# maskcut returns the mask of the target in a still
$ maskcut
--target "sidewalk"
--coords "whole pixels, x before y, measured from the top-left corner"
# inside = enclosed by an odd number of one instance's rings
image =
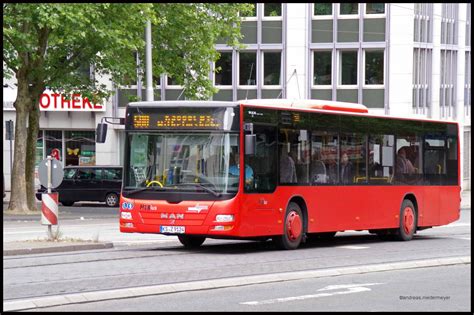
[[[112,241],[118,239],[110,236],[105,238],[109,241],[97,242],[90,240],[84,240],[81,238],[71,238],[72,235],[68,235],[61,241],[57,242],[37,239],[33,240],[20,240],[3,242],[3,255],[5,256],[31,254],[60,252],[97,249],[114,248],[114,242]],[[470,189],[462,193],[461,209],[471,209],[471,200]],[[155,237],[156,242],[162,242],[170,239],[162,235],[158,235],[162,237]],[[140,242],[146,242],[139,237],[133,237]],[[82,224],[87,224],[88,220],[84,220]],[[5,197],[4,204],[8,203]],[[131,237],[136,235],[126,234]],[[4,222],[4,234],[5,232],[5,220]]]

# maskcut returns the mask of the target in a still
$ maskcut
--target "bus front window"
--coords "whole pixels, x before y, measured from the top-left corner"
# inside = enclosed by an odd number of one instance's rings
[[[230,170],[234,161],[233,154],[238,154],[238,135],[226,133],[184,134],[129,133],[129,158],[126,166],[127,174],[124,187],[132,189],[155,186],[163,187],[168,190],[195,190],[194,186],[203,186],[219,193],[236,192],[238,188],[239,176]]]

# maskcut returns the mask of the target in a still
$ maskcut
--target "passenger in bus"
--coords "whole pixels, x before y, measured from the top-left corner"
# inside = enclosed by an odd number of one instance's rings
[[[352,184],[353,182],[353,175],[352,164],[349,160],[347,152],[343,152],[341,156],[341,172],[340,170],[341,182],[343,184]]]
[[[407,146],[400,148],[397,153],[397,157],[396,166],[397,173],[404,174],[413,174],[415,173],[415,169],[413,165],[409,159],[407,157],[407,153],[406,155]]]
[[[310,177],[311,179],[311,183],[315,184],[316,183],[326,183],[327,181],[326,167],[324,163],[321,159],[321,152],[319,151],[315,151],[312,158]]]
[[[229,174],[235,176],[239,176],[240,172],[240,162],[239,155],[237,152],[233,151],[230,154],[230,160],[229,158],[230,165],[229,170]],[[254,174],[253,170],[250,166],[246,164],[245,167],[245,187],[248,189],[252,188],[254,184]]]
[[[287,148],[287,144],[284,144],[282,147],[280,159],[280,182],[285,183],[297,183],[296,170],[295,163],[294,161],[288,153]]]

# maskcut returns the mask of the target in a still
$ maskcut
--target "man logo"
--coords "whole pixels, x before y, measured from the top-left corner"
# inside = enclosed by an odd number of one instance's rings
[[[161,213],[160,216],[161,219],[184,219],[184,214],[174,213],[169,213],[171,214],[165,213]]]

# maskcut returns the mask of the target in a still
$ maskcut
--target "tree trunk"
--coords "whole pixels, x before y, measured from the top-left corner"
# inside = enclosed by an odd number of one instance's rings
[[[27,125],[29,104],[30,100],[27,80],[19,75],[18,80],[18,95],[14,105],[16,112],[15,137],[14,146],[14,155],[13,168],[11,176],[11,191],[10,202],[7,211],[13,211],[28,212],[26,184],[25,173],[27,137]]]
[[[27,198],[28,208],[33,211],[38,211],[36,204],[36,199],[35,195],[36,191],[35,186],[35,168],[36,150],[36,146],[39,128],[40,111],[37,102],[38,98],[33,97],[31,101],[30,107],[28,129],[27,142],[26,161],[25,176],[26,180],[26,184]]]

